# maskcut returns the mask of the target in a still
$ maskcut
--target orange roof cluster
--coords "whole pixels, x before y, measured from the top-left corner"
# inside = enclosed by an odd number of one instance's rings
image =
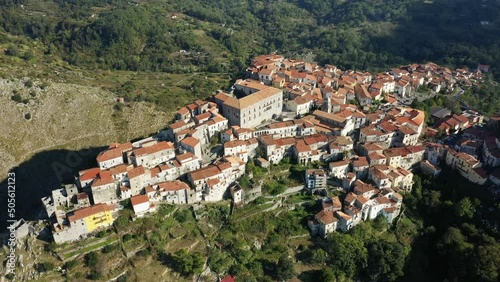
[[[395,157],[399,156],[401,157],[405,157],[410,154],[422,153],[425,151],[425,147],[421,145],[417,145],[415,146],[410,146],[394,148],[386,149],[383,151],[384,155],[388,156],[389,157]]]

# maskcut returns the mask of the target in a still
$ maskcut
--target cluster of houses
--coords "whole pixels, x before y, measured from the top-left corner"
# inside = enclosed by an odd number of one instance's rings
[[[363,110],[368,110],[373,104],[383,100],[388,101],[393,100],[395,94],[402,98],[414,96],[417,89],[421,87],[426,87],[436,92],[451,92],[456,85],[465,86],[471,86],[483,81],[482,73],[490,71],[488,66],[480,65],[476,70],[462,69],[451,70],[433,63],[421,64],[412,64],[392,69],[386,72],[374,74],[351,70],[343,71],[332,65],[321,66],[299,60],[292,60],[276,54],[257,56],[246,70],[248,77],[263,83],[283,90],[284,98],[284,105],[287,110],[299,115],[307,114],[312,108],[324,108],[328,112],[339,112],[341,106],[350,101],[357,101]]]
[[[313,234],[318,234],[325,238],[331,232],[339,231],[346,232],[362,221],[367,220],[372,220],[379,216],[385,217],[390,224],[399,215],[403,199],[402,195],[391,188],[378,188],[370,184],[365,183],[360,180],[356,180],[352,191],[348,193],[342,203],[339,197],[325,198],[321,201],[322,206],[322,210],[316,214],[314,219],[308,221],[308,225]]]
[[[354,71],[342,71],[330,64],[324,67],[300,61],[286,59],[278,55],[256,56],[248,70],[248,78],[236,81],[230,92],[221,91],[207,100],[198,100],[178,110],[174,122],[155,136],[134,142],[112,144],[96,157],[96,167],[77,172],[75,183],[53,191],[51,195],[42,199],[51,223],[55,243],[78,240],[97,230],[111,225],[122,207],[120,203],[128,198],[137,217],[156,211],[158,203],[185,204],[219,201],[230,197],[237,206],[245,201],[245,194],[236,181],[245,174],[246,163],[252,161],[263,168],[278,163],[287,157],[302,165],[319,161],[329,163],[324,169],[307,170],[304,176],[305,188],[313,191],[326,188],[329,180],[337,181],[348,193],[342,205],[339,198],[324,199],[322,211],[309,224],[313,232],[324,236],[334,230],[348,230],[361,221],[381,215],[392,221],[400,212],[403,191],[410,191],[413,183],[413,169],[422,167],[432,172],[443,159],[453,167],[463,168],[462,155],[446,148],[448,155],[431,151],[432,145],[419,143],[419,136],[424,132],[425,116],[423,111],[399,105],[393,95],[408,96],[418,87],[426,85],[437,91],[452,88],[456,82],[480,78],[480,73],[454,72],[431,63],[423,65],[410,65],[375,75]],[[486,153],[495,157],[500,144],[497,138],[494,145],[489,138]],[[481,170],[470,162],[467,172],[481,174]],[[382,103],[394,105],[383,110],[373,108]],[[214,146],[222,147],[214,154]]]
[[[420,164],[423,172],[432,175],[437,175],[441,171],[440,166],[445,164],[458,172],[465,178],[472,182],[480,185],[489,184],[498,187],[500,186],[500,137],[500,116],[495,116],[489,118],[485,125],[481,125],[471,120],[464,122],[464,127],[455,133],[460,134],[444,138],[445,142],[439,141],[438,143],[430,142],[426,144],[426,160]],[[447,144],[446,140],[453,140],[455,141]]]

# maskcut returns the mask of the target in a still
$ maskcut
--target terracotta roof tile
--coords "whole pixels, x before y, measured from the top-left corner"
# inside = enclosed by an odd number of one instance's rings
[[[97,157],[97,161],[99,162],[103,162],[117,158],[121,157],[123,156],[122,149],[118,148],[112,148],[114,149],[110,149],[100,152]]]
[[[157,184],[160,191],[173,191],[184,190],[189,190],[190,188],[186,183],[179,180],[175,180],[175,181],[164,182],[160,183]]]
[[[134,206],[149,202],[149,199],[147,195],[136,195],[131,197],[130,200],[132,204],[132,206]]]
[[[323,210],[316,214],[316,219],[320,222],[325,225],[331,224],[338,221],[338,220],[333,214],[331,211]]]
[[[145,170],[143,166],[138,166],[129,171],[128,174],[129,179],[132,179],[141,175],[145,174]]]
[[[220,174],[222,173],[218,167],[214,165],[210,165],[208,166],[191,172],[187,174],[190,175],[194,182],[195,181],[215,177]]]
[[[84,181],[89,180],[96,178],[100,171],[101,171],[100,168],[90,168],[92,169],[83,170],[79,172],[79,177],[80,181]]]
[[[200,142],[197,138],[191,137],[187,137],[181,141],[181,143],[186,145],[192,148],[196,147]]]
[[[170,142],[163,141],[150,146],[138,148],[133,150],[133,154],[136,156],[140,156],[152,154],[164,150],[174,150],[174,145]]]

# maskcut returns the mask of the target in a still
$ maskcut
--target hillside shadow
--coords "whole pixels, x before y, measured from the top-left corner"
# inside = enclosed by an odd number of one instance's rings
[[[74,178],[78,171],[96,166],[96,155],[107,147],[94,147],[77,151],[65,150],[53,150],[41,152],[9,171],[15,174],[15,199],[16,219],[23,218],[26,220],[36,220],[45,216],[41,202],[42,197],[50,195],[51,191],[59,187],[63,184],[74,183]],[[7,226],[7,197],[8,181],[7,178],[0,180],[0,206],[5,207],[0,210],[0,231],[4,231]]]

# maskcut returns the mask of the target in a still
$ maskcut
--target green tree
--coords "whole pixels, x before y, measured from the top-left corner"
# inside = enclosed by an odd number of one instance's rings
[[[99,257],[98,253],[94,252],[90,252],[85,255],[85,262],[86,266],[91,267],[95,267],[99,262]]]
[[[204,262],[203,255],[198,252],[191,254],[190,255],[186,249],[181,249],[174,253],[172,258],[173,260],[173,266],[176,271],[184,275],[190,275],[202,272]]]
[[[367,264],[368,253],[363,241],[348,234],[344,234],[332,233],[328,238],[329,249],[328,252],[331,259],[332,268],[335,272],[344,273],[347,278],[352,278],[356,275],[358,271],[365,268]]]
[[[472,218],[475,212],[475,206],[471,200],[467,197],[463,198],[459,202],[454,205],[454,211],[456,216],[463,218],[468,218],[468,219]]]
[[[391,242],[384,240],[378,240],[368,245],[368,262],[367,273],[371,281],[394,281],[404,275],[403,271],[405,260],[404,248],[397,242]]]
[[[463,278],[469,276],[468,272],[473,249],[473,245],[467,241],[467,239],[458,227],[449,227],[443,235],[437,246],[438,251],[447,263],[447,272],[450,279]]]
[[[318,263],[322,264],[326,262],[327,260],[327,253],[322,249],[315,249],[311,251],[310,257],[309,259],[311,263]]]
[[[219,274],[222,274],[227,272],[232,265],[233,265],[234,261],[227,253],[223,252],[220,251],[216,249],[212,249],[210,252],[209,257],[209,264],[212,270]]]
[[[295,273],[294,265],[290,258],[286,255],[282,255],[278,261],[276,267],[276,278],[280,280],[288,280],[294,277]]]
[[[68,270],[72,269],[78,265],[78,262],[75,260],[71,260],[73,261],[69,261],[64,264],[64,268],[68,269]]]
[[[320,282],[327,282],[334,281],[335,279],[335,275],[333,271],[329,268],[324,268],[320,270],[319,277],[318,277]]]
[[[191,211],[186,209],[178,209],[174,214],[174,219],[181,223],[183,223],[189,220],[191,213]]]
[[[500,246],[497,242],[496,244],[489,244],[484,246],[480,246],[476,248],[475,254],[473,257],[473,268],[475,276],[481,279],[481,281],[497,281],[500,277]]]
[[[251,184],[249,176],[246,174],[245,174],[239,178],[238,181],[239,185],[244,189],[246,189],[250,188]]]

